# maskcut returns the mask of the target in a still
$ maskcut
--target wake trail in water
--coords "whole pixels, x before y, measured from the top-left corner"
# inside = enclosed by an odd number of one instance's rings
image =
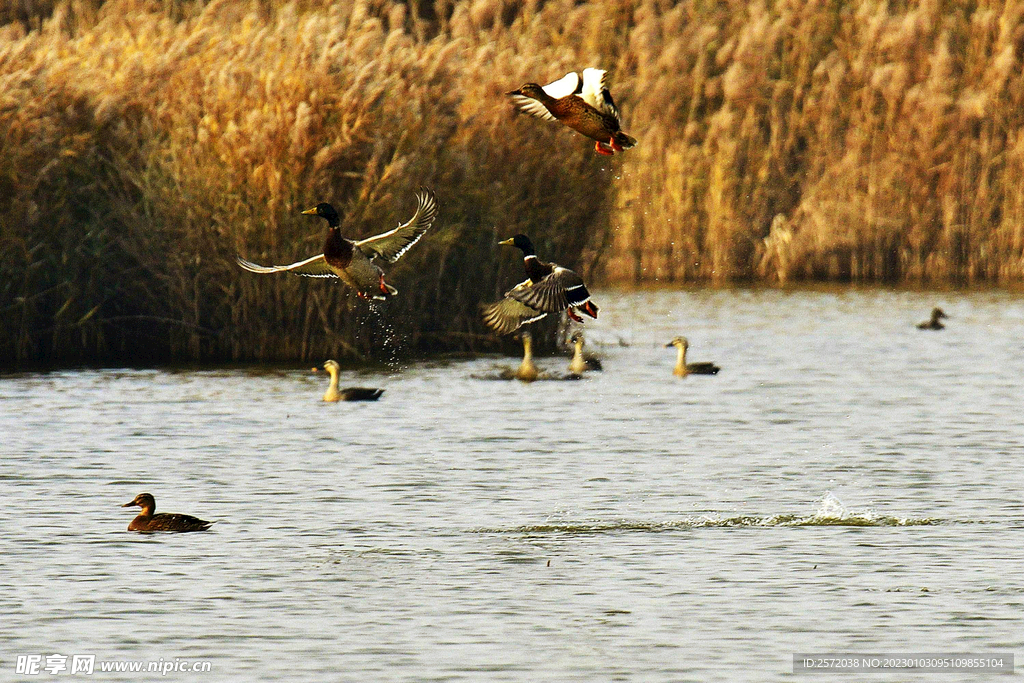
[[[726,517],[702,516],[666,521],[626,520],[562,521],[503,528],[480,528],[472,530],[477,533],[538,534],[560,533],[567,534],[592,534],[626,532],[638,532],[655,533],[680,530],[710,528],[830,527],[907,527],[930,526],[949,523],[939,519],[926,517],[916,518],[909,517],[903,518],[874,514],[870,512],[857,513],[851,512],[831,492],[827,492],[820,502],[818,510],[811,515],[780,514],[767,516],[745,515]]]

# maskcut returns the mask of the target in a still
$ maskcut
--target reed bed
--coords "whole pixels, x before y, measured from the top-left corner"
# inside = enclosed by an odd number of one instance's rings
[[[495,243],[516,232],[527,232],[547,256],[607,283],[835,280],[869,282],[1010,283],[1024,279],[1024,84],[1024,3],[780,0],[776,2],[620,0],[606,2],[475,0],[469,2],[372,0],[342,2],[80,0],[6,3],[0,16],[0,364],[118,362],[320,360],[327,356],[388,359],[400,350],[463,349],[492,345],[476,309],[522,277],[518,254]],[[442,210],[432,232],[388,272],[401,294],[379,310],[357,301],[336,282],[245,273],[234,264],[235,253],[261,263],[287,263],[319,251],[324,225],[298,212],[324,199],[341,209],[344,233],[359,238],[391,227],[414,209],[413,194],[421,184],[437,191]],[[613,160],[594,155],[591,144],[562,128],[516,115],[501,93],[528,80],[546,81],[592,63],[610,70],[626,128],[640,145]]]

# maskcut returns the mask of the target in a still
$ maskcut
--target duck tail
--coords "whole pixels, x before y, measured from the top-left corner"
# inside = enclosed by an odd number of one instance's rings
[[[635,146],[637,143],[636,139],[621,131],[617,131],[613,136],[614,142],[624,149],[628,149]]]

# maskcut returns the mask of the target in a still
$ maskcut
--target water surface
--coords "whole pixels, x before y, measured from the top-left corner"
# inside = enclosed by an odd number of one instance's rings
[[[168,674],[176,680],[757,681],[829,678],[791,673],[796,652],[1018,652],[1024,651],[1023,478],[1024,298],[1003,293],[713,291],[600,293],[601,319],[586,326],[589,348],[602,357],[605,369],[581,381],[507,382],[484,379],[518,363],[513,357],[424,363],[368,373],[344,372],[342,383],[384,387],[378,404],[322,404],[323,376],[270,368],[222,371],[83,370],[0,377],[0,529],[0,679],[40,680],[14,675],[17,654],[92,653],[100,660],[210,660],[211,674]],[[155,494],[159,509],[217,520],[209,533],[144,536],[124,532],[133,513],[118,506],[144,490]],[[690,337],[690,361],[715,360],[724,370],[716,377],[673,378],[674,350],[662,346],[677,333]],[[914,329],[936,303],[952,316],[942,333]],[[568,359],[551,357],[538,364],[561,375]],[[102,674],[102,680],[138,680],[137,674]],[[873,681],[905,680],[907,675],[868,674]],[[955,680],[990,680],[990,675],[955,674]]]

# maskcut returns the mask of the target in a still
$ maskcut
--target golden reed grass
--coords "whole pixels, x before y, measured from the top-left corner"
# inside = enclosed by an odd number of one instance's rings
[[[613,283],[827,279],[854,281],[1012,282],[1024,277],[1024,79],[1024,4],[992,2],[665,1],[473,0],[468,2],[373,0],[338,2],[121,0],[17,1],[0,6],[0,365],[108,361],[321,359],[327,355],[385,357],[393,348],[467,348],[485,343],[476,307],[522,277],[520,261],[495,242],[516,232],[530,233],[544,255]],[[329,282],[247,274],[233,263],[236,252],[259,262],[288,262],[318,251],[324,226],[297,212],[325,199],[340,207],[346,235],[368,236],[408,216],[419,185],[435,188],[443,207],[435,228],[388,276],[401,291],[383,317]],[[610,69],[626,130],[639,139],[639,146],[612,160],[595,156],[589,143],[563,129],[515,115],[502,91],[591,64]]]

